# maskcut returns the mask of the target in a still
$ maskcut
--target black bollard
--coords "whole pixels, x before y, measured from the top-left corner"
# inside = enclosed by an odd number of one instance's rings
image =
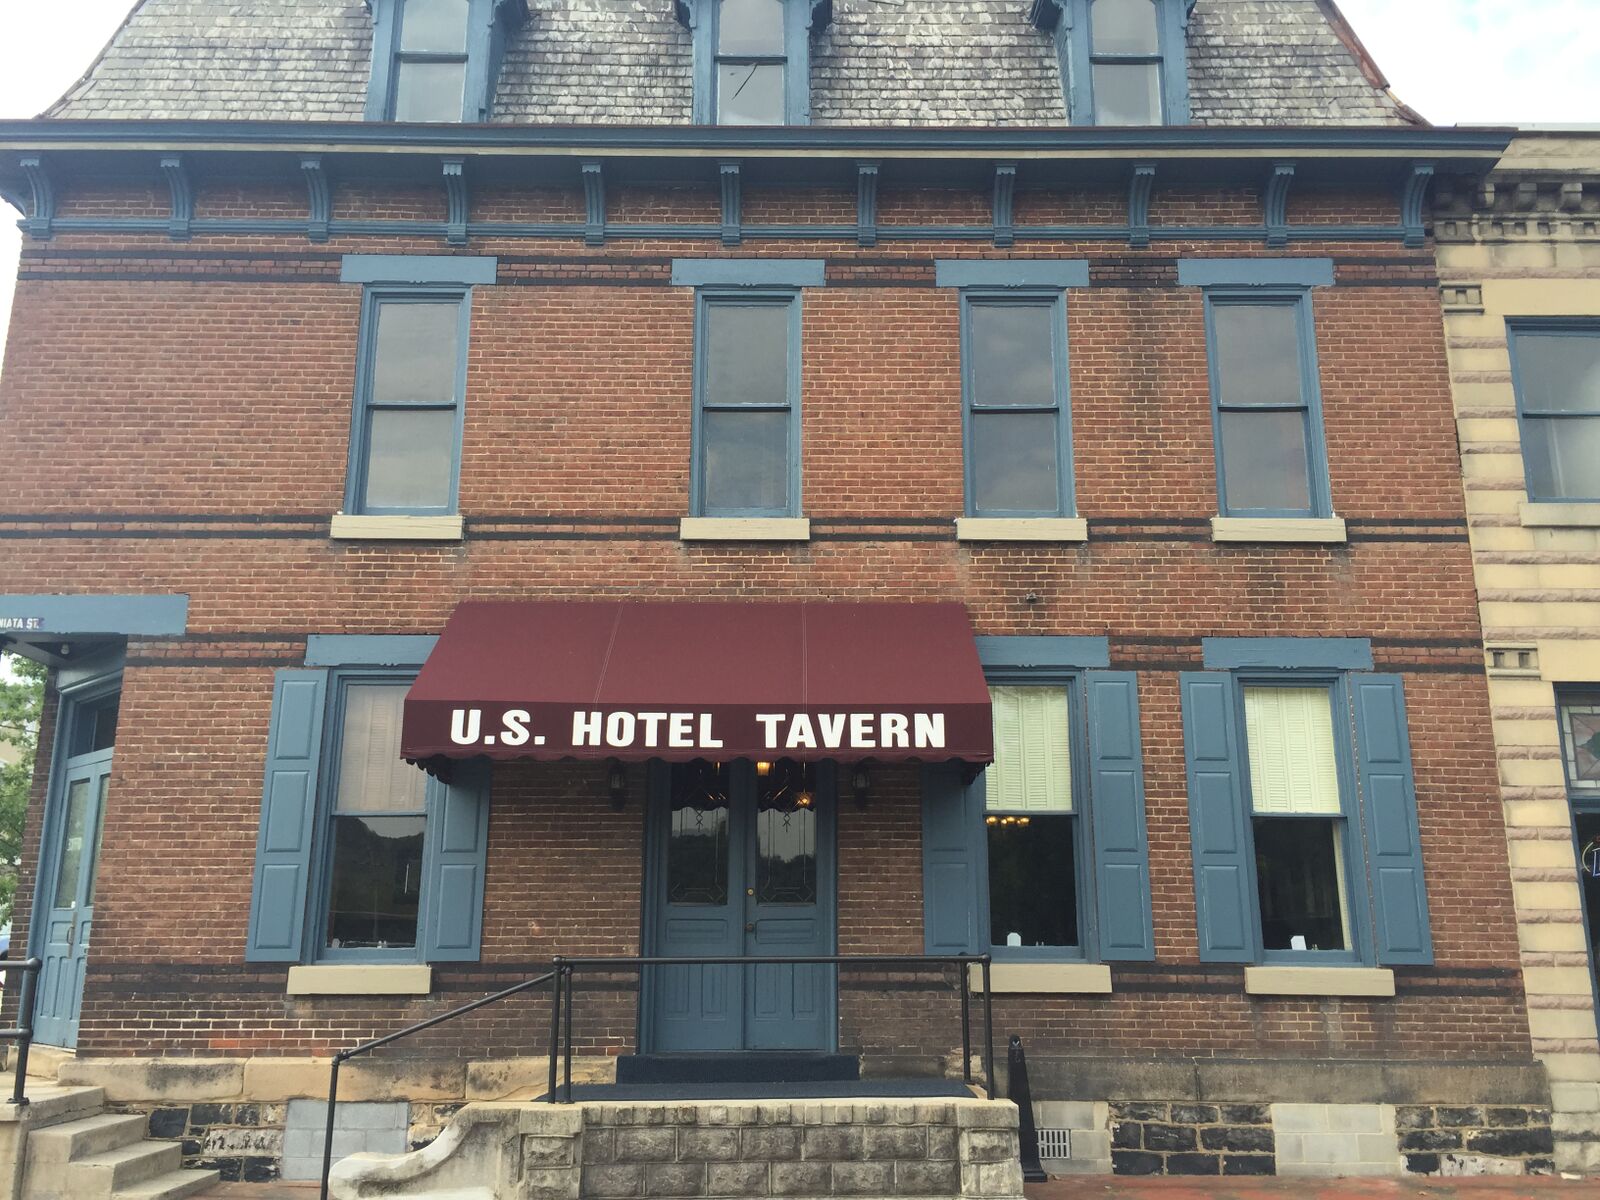
[[[1021,1163],[1025,1182],[1045,1182],[1048,1178],[1042,1167],[1039,1151],[1039,1138],[1034,1114],[1024,1049],[1019,1035],[1012,1035],[1009,1040],[1008,1059],[1008,1098],[1019,1107],[1019,1138]]]

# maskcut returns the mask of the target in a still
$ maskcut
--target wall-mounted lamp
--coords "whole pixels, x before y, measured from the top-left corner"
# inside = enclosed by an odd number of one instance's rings
[[[858,764],[853,768],[850,779],[850,785],[855,805],[858,809],[865,810],[868,805],[870,785],[870,777],[865,764]]]
[[[757,761],[755,767],[757,776],[764,778],[769,776],[773,765],[770,761]]]
[[[620,812],[625,806],[627,798],[627,778],[625,769],[620,761],[614,758],[606,761],[606,785],[611,805],[614,810]]]

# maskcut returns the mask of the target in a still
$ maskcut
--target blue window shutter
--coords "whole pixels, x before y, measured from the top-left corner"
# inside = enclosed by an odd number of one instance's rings
[[[477,961],[480,955],[489,822],[491,768],[485,763],[460,764],[451,783],[441,788],[442,796],[435,809],[424,887],[426,910],[423,938],[423,958],[430,962]]]
[[[925,767],[922,776],[923,810],[923,869],[925,952],[931,954],[979,953],[988,936],[982,921],[987,848],[982,817],[983,789],[980,781],[965,785],[959,767],[943,764]]]
[[[1180,676],[1200,956],[1206,962],[1252,962],[1256,960],[1257,927],[1241,732],[1232,676],[1225,673],[1185,673]]]
[[[1146,831],[1137,678],[1132,672],[1097,671],[1086,674],[1089,723],[1089,757],[1100,958],[1105,961],[1152,961],[1154,956],[1151,896]]]
[[[1386,965],[1432,965],[1433,958],[1415,792],[1402,681],[1399,676],[1359,674],[1352,676],[1356,728],[1356,751],[1363,825],[1372,890],[1377,961]]]
[[[267,754],[264,791],[255,867],[246,959],[253,962],[298,962],[302,960],[309,878],[316,817],[318,772],[324,728],[327,673],[320,670],[289,669],[277,671]]]

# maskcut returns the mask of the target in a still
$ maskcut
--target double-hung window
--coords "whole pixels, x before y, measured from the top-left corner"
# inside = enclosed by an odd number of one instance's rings
[[[965,400],[966,510],[973,517],[1066,517],[1074,514],[1065,307],[1061,292],[967,289],[962,292],[963,389]]]
[[[321,957],[415,957],[419,939],[425,848],[430,812],[437,804],[441,785],[400,756],[401,717],[408,681],[379,677],[350,676],[338,678],[330,714],[329,746],[336,747],[328,774],[328,826]]]
[[[1401,679],[1364,670],[1246,668],[1182,676],[1184,731],[1200,949],[1204,962],[1422,965],[1432,961],[1417,805]],[[1245,661],[1300,653],[1270,644],[1245,651]],[[1321,649],[1309,638],[1311,657],[1347,651]]]
[[[786,0],[717,0],[715,7],[715,121],[722,125],[785,125],[789,64],[786,40]]]
[[[415,289],[368,287],[365,299],[345,512],[353,514],[446,515],[456,513],[470,315],[469,289],[456,286]]]
[[[396,0],[397,43],[388,99],[388,119],[403,122],[462,122],[465,113],[468,66],[470,0]]]
[[[1332,511],[1326,466],[1311,297],[1307,290],[1276,292],[1253,288],[1239,291],[1208,289],[1206,303],[1220,512],[1224,517],[1328,517]]]
[[[1089,7],[1089,38],[1094,124],[1108,126],[1154,126],[1164,124],[1163,59],[1160,15],[1157,0],[1093,0]]]
[[[994,952],[1001,957],[1074,956],[1081,952],[1080,857],[1084,843],[1075,795],[1071,688],[1064,686],[1003,686],[991,687],[996,758],[983,774],[988,880],[989,940]]]
[[[695,517],[796,517],[800,510],[800,300],[798,290],[746,290],[723,292],[704,288],[698,293],[691,510]]]
[[[1576,321],[1557,323],[1516,323],[1509,332],[1528,495],[1531,501],[1600,502],[1600,321]]]

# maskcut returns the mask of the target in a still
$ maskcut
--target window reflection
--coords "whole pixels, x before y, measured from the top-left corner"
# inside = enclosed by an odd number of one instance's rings
[[[758,776],[756,902],[765,905],[809,905],[817,902],[817,824],[814,767],[789,761],[773,763],[766,776]]]
[[[730,775],[728,765],[700,761],[673,765],[671,769],[671,822],[668,834],[667,861],[667,902],[676,905],[713,906],[726,905],[729,897],[729,855]]]

